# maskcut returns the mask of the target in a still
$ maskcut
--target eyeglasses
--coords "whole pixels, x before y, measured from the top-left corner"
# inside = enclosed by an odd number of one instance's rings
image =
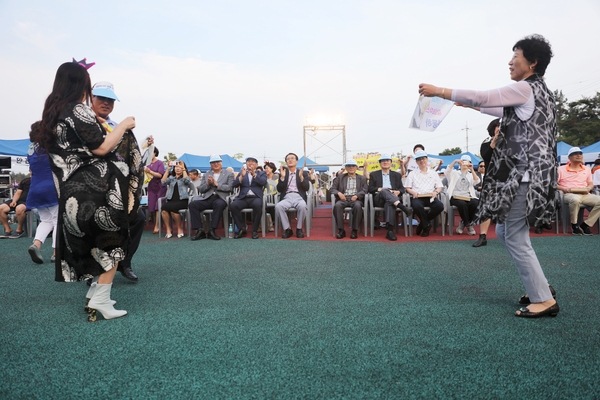
[[[481,165],[480,163],[479,168],[485,168],[485,165]]]

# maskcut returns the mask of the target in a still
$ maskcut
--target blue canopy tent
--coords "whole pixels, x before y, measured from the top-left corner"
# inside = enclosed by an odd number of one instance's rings
[[[26,158],[28,150],[30,143],[31,143],[29,139],[11,140],[0,139],[0,155],[21,156]]]
[[[329,168],[328,166],[310,166],[317,163],[312,160],[306,157],[306,164],[309,169],[313,167],[315,171],[320,172],[326,172],[330,169]],[[303,167],[305,163],[304,160],[304,156],[303,156],[299,158],[297,166],[299,167]]]
[[[584,154],[587,153],[600,153],[600,141],[585,147],[581,149]]]
[[[559,141],[561,142],[557,142],[557,156],[567,155],[568,154],[568,150],[573,146],[563,141]]]
[[[584,164],[593,164],[596,159],[600,158],[600,142],[597,142],[588,146],[581,148],[584,158]],[[557,152],[560,164],[565,164],[569,161],[567,156],[568,150],[574,146],[572,146],[564,142],[557,142]]]
[[[200,156],[184,153],[179,159],[185,162],[188,170],[197,169],[203,172],[210,170],[210,164],[209,162],[210,156]],[[223,168],[225,169],[231,167],[238,172],[241,170],[243,163],[226,154],[220,156],[223,161]]]

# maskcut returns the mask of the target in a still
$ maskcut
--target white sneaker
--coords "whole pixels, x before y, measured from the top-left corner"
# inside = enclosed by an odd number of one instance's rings
[[[464,230],[464,224],[462,220],[459,223],[458,227],[456,229],[456,233],[459,234],[463,234]]]
[[[467,231],[468,235],[472,235],[470,236],[476,235],[476,231],[474,229],[472,225],[468,225],[470,226],[467,226]]]

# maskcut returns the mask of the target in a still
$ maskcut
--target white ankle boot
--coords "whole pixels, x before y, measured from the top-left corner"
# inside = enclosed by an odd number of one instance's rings
[[[86,313],[90,313],[91,311],[88,305],[90,300],[93,296],[96,290],[96,288],[97,282],[93,282],[90,286],[86,295],[86,302],[84,310]],[[116,301],[111,299],[110,301],[112,305],[116,304]]]
[[[115,310],[113,306],[112,300],[110,299],[110,295],[112,284],[96,284],[95,290],[88,304],[88,307],[93,310],[99,311],[105,319],[112,319],[116,318],[121,317],[127,314],[127,311],[123,310]]]

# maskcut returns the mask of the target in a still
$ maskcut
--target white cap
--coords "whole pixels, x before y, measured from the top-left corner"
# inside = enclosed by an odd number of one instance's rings
[[[116,95],[114,91],[114,86],[112,83],[103,81],[104,82],[98,82],[93,86],[92,91],[92,95],[97,96],[104,97],[119,101],[120,101]]]
[[[568,152],[568,156],[569,156],[574,153],[578,153],[576,152],[582,153],[582,150],[578,147],[572,147]]]

